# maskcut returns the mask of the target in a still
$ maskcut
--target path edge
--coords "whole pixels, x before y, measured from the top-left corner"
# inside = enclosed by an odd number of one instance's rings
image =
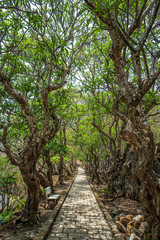
[[[61,209],[64,202],[68,195],[77,175],[78,171],[76,171],[75,176],[74,176],[72,181],[70,185],[67,189],[63,196],[60,199],[53,210],[53,211],[47,220],[45,221],[40,229],[40,230],[37,235],[32,239],[35,240],[46,240],[49,235],[53,225],[60,211],[60,209]]]
[[[122,233],[119,232],[121,231],[119,231],[108,210],[106,209],[108,208],[97,200],[97,197],[94,191],[94,189],[92,185],[88,179],[88,177],[86,173],[86,177],[89,183],[91,189],[97,202],[102,213],[106,221],[110,227],[114,237],[114,240],[125,240],[125,238]]]

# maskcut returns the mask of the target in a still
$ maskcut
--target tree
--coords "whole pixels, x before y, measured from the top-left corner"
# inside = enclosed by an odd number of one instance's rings
[[[116,100],[112,109],[115,114],[120,117],[124,124],[121,134],[122,137],[133,146],[136,156],[135,167],[134,171],[137,181],[137,185],[140,181],[140,198],[145,215],[145,218],[151,227],[153,239],[159,239],[160,235],[160,213],[159,206],[160,196],[159,173],[153,169],[154,154],[155,146],[152,132],[149,124],[146,118],[146,113],[156,105],[155,97],[151,98],[147,98],[148,94],[152,94],[152,96],[156,96],[159,88],[158,82],[160,74],[159,58],[160,54],[158,42],[159,18],[159,14],[160,1],[127,1],[127,3],[124,1],[91,1],[85,0],[85,2],[94,15],[98,17],[97,20],[98,27],[107,31],[110,41],[109,45],[111,46],[106,57],[108,62],[113,62],[115,78],[112,74],[114,82],[113,89],[117,86],[119,95]],[[121,111],[122,104],[125,104],[125,111]]]
[[[13,2],[3,1],[3,5],[0,10],[1,23],[0,24],[1,38],[0,47],[1,51],[0,64],[0,89],[1,93],[0,100],[1,104],[0,109],[0,130],[2,146],[1,150],[5,152],[9,158],[12,164],[18,166],[22,175],[24,181],[27,185],[28,189],[28,195],[25,208],[24,216],[31,221],[36,221],[40,191],[40,180],[38,176],[36,166],[42,150],[49,141],[54,138],[58,131],[60,126],[60,122],[58,116],[54,110],[54,104],[49,104],[54,96],[53,92],[63,87],[66,83],[74,65],[76,57],[92,31],[92,28],[88,28],[89,23],[85,25],[88,18],[84,11],[83,16],[80,7],[79,2],[57,1],[44,1],[39,2],[31,1],[24,2],[24,1]]]

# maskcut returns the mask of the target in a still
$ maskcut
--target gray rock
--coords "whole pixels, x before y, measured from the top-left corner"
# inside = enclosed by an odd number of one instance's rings
[[[139,235],[142,237],[144,234],[145,233],[149,232],[149,226],[147,222],[142,222],[139,227],[138,232],[139,230]]]
[[[114,210],[112,211],[113,215],[116,215],[114,216],[121,214],[122,213],[122,209],[116,209],[118,210]]]
[[[134,233],[133,232],[130,236],[129,240],[142,240]]]

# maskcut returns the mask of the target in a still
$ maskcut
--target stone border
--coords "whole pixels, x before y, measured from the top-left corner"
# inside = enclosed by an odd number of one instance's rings
[[[119,230],[118,230],[116,225],[108,210],[107,211],[107,207],[97,201],[100,208],[104,217],[109,225],[114,235],[114,240],[124,240],[125,238],[122,233],[121,234]]]
[[[107,211],[107,207],[97,200],[97,197],[93,189],[93,187],[90,183],[89,181],[88,181],[90,186],[96,200],[100,208],[105,219],[110,227],[112,232],[113,232],[114,238],[114,240],[124,240],[126,239],[120,231],[118,230],[116,225],[108,210]],[[87,181],[88,179],[88,178],[87,176]]]
[[[46,240],[49,235],[53,225],[64,202],[73,184],[75,179],[77,176],[77,172],[76,172],[74,177],[73,178],[72,182],[64,194],[65,195],[62,195],[60,199],[54,208],[53,211],[47,220],[45,221],[40,229],[39,233],[32,239],[35,240]]]

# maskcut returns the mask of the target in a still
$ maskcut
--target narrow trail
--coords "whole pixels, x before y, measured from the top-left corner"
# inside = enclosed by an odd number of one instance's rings
[[[111,232],[110,228],[103,216],[101,211],[98,205],[87,180],[83,169],[79,168],[77,176],[67,197],[53,226],[49,236],[47,240],[92,240],[109,240],[114,239]]]

